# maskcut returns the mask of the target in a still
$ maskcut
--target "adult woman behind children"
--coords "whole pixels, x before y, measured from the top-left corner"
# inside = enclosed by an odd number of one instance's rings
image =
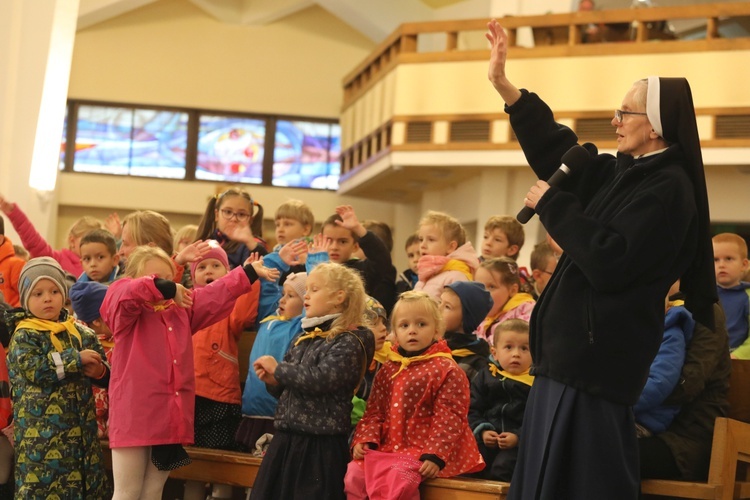
[[[589,154],[579,172],[555,188],[540,180],[529,190],[524,203],[536,211],[546,229],[565,251],[532,314],[530,338],[536,378],[527,405],[518,462],[508,498],[585,498],[636,499],[639,491],[638,451],[631,408],[643,386],[660,343],[664,321],[663,299],[672,283],[681,277],[687,307],[698,322],[713,328],[712,304],[716,301],[705,179],[690,89],[685,78],[652,78],[633,84],[612,121],[617,133],[618,155],[598,154],[594,145],[587,145]],[[541,179],[547,179],[560,165],[563,154],[579,140],[571,129],[555,123],[551,110],[537,95],[515,87],[506,76],[507,37],[497,21],[490,22],[487,36],[492,46],[488,78],[506,103],[505,109],[529,164]]]

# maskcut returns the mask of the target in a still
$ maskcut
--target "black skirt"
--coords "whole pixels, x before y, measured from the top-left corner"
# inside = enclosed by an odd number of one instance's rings
[[[219,449],[231,451],[236,451],[240,449],[235,440],[235,436],[241,417],[241,405],[219,402],[196,395],[195,405],[194,446],[204,448]]]
[[[346,435],[322,435],[298,434],[277,430],[266,454],[263,459],[252,489],[250,499],[255,500],[281,499],[288,500],[296,499],[303,500],[319,499],[334,500],[345,500],[344,485],[344,476],[350,459]]]
[[[529,396],[524,416],[518,459],[507,500],[577,500],[584,499],[637,500],[639,493],[639,460],[634,418],[631,407],[610,402],[544,377],[536,377]]]

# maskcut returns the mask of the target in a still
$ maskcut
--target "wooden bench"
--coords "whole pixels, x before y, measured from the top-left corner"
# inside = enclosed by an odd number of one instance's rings
[[[732,370],[729,395],[730,411],[729,416],[734,418],[726,418],[720,417],[716,419],[713,437],[708,479],[706,483],[669,480],[646,479],[642,481],[642,493],[645,495],[695,499],[750,499],[750,424],[746,423],[750,418],[747,411],[750,400],[750,360],[732,360]]]

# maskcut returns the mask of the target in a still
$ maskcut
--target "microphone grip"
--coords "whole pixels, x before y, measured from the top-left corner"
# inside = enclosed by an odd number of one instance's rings
[[[516,218],[521,224],[525,224],[532,218],[535,213],[534,209],[527,206],[524,206],[517,214]]]

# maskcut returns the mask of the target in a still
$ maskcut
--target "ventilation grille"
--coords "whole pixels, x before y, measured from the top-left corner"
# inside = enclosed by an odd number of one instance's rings
[[[458,121],[450,123],[450,142],[489,142],[490,136],[490,121]]]
[[[410,122],[407,124],[406,135],[406,143],[428,143],[432,142],[432,122]]]
[[[584,141],[591,140],[616,140],[615,130],[611,123],[611,118],[596,118],[594,119],[580,119],[576,120],[576,133],[580,139]]]
[[[750,138],[750,115],[728,115],[722,116],[716,116],[716,139],[739,138]]]

